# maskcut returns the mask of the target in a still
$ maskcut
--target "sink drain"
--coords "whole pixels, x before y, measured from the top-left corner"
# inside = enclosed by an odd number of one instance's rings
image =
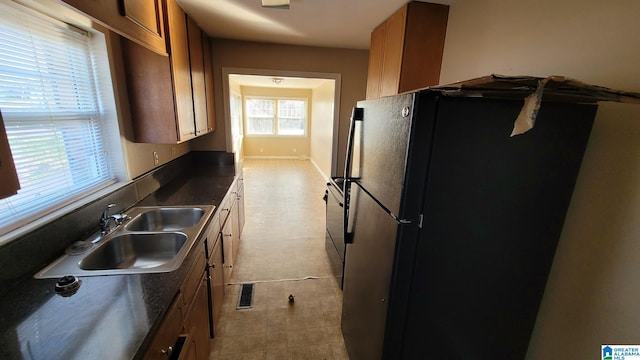
[[[58,295],[65,297],[71,296],[77,292],[81,284],[81,282],[77,277],[70,275],[61,278],[57,281],[55,285],[54,290]]]

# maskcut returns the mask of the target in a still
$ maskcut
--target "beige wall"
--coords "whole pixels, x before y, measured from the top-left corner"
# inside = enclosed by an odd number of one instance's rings
[[[351,109],[357,101],[365,97],[368,57],[368,50],[356,50],[271,44],[218,39],[214,39],[212,43],[214,62],[215,86],[215,104],[223,104],[223,93],[222,68],[227,67],[253,69],[263,69],[289,71],[332,73],[341,73],[341,85],[339,118],[340,124],[339,129],[337,162],[339,169],[343,168],[349,120]],[[223,107],[219,105],[216,109],[216,123],[217,129],[214,133],[192,141],[192,150],[226,150],[225,125]]]
[[[250,136],[244,135],[243,142],[243,152],[245,157],[254,157],[258,156],[267,157],[299,157],[308,158],[310,154],[310,128],[311,120],[309,115],[312,107],[311,99],[312,91],[308,89],[274,88],[268,88],[241,86],[241,92],[244,101],[244,96],[270,96],[279,97],[302,98],[307,100],[307,134],[303,137],[298,136],[294,137]]]
[[[312,115],[310,147],[310,155],[312,160],[323,174],[326,178],[331,176],[331,159],[333,143],[332,144],[333,135],[334,105],[335,81],[328,80],[324,83],[313,90],[312,97]]]
[[[527,356],[529,360],[543,360],[556,358],[587,359],[599,358],[601,344],[639,344],[640,302],[640,173],[640,105],[607,104],[600,107],[577,183]],[[441,76],[441,84],[493,73],[499,74],[566,75],[590,83],[632,91],[640,91],[640,38],[638,34],[638,18],[640,2],[628,0],[564,0],[515,1],[505,0],[456,1],[451,8]]]

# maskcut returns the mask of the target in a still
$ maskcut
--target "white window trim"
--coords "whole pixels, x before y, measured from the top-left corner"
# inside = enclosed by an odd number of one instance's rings
[[[243,115],[244,136],[248,137],[263,138],[307,138],[309,131],[309,99],[305,97],[272,96],[245,95],[242,97]],[[246,115],[246,103],[247,99],[258,99],[275,100],[276,104],[274,118],[274,124],[275,134],[249,134],[246,130],[248,127],[247,120],[249,116]],[[304,101],[304,133],[301,135],[295,135],[279,134],[278,131],[279,124],[278,109],[278,100],[295,100]]]

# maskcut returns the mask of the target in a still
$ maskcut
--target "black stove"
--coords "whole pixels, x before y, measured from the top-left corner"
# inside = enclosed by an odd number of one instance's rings
[[[345,224],[344,201],[344,195],[343,191],[344,183],[344,178],[332,178],[327,184],[324,197],[326,204],[326,234],[325,249],[331,264],[334,275],[341,289],[342,287],[344,263],[346,251],[345,244]]]

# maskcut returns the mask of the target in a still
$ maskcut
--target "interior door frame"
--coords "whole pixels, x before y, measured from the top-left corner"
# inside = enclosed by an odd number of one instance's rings
[[[277,77],[315,78],[320,79],[334,80],[334,103],[333,126],[331,158],[331,174],[324,174],[329,176],[336,175],[338,170],[336,168],[337,164],[339,124],[341,77],[341,73],[325,73],[317,72],[295,71],[243,68],[227,67],[222,67],[223,91],[223,105],[225,128],[226,152],[232,152],[232,140],[230,110],[230,104],[229,75],[233,74],[244,75],[251,75]]]

